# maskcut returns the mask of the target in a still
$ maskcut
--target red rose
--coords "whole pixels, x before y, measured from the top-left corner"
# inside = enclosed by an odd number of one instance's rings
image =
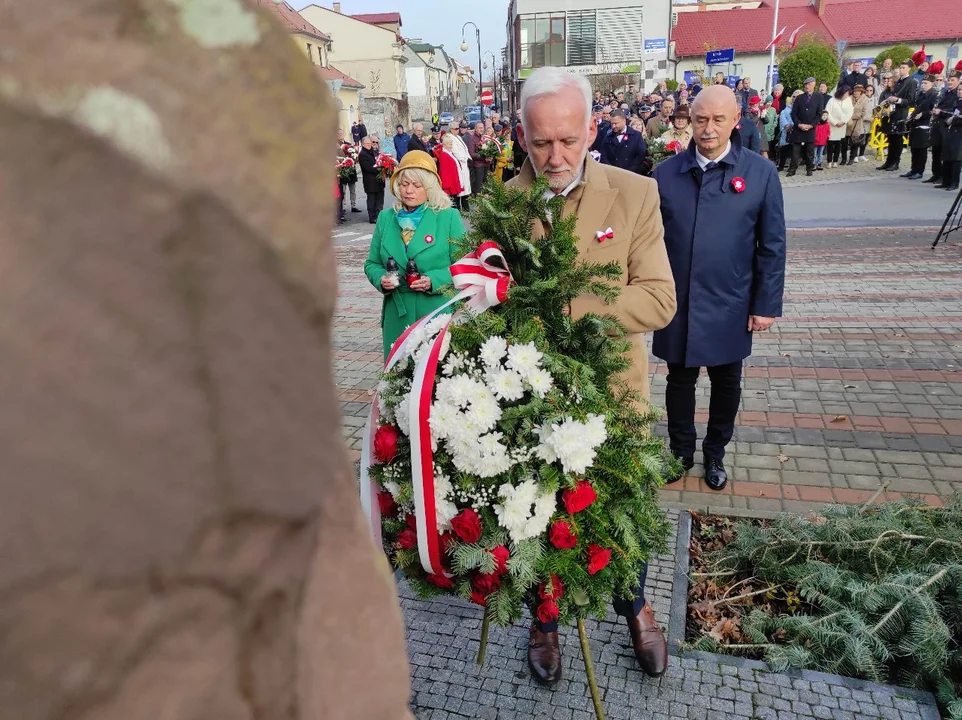
[[[564,586],[558,575],[551,575],[551,593],[546,593],[547,582],[541,583],[539,589],[539,597],[543,600],[556,600],[562,597],[564,590]]]
[[[470,596],[470,600],[475,603],[482,606],[486,606],[487,601],[485,595],[475,589]]]
[[[451,524],[454,531],[462,541],[469,543],[476,543],[481,537],[482,532],[480,516],[473,509],[467,508],[452,519]]]
[[[397,513],[397,506],[390,492],[384,491],[380,491],[377,495],[381,516],[394,517]]]
[[[449,578],[443,575],[430,574],[425,577],[427,581],[439,588],[446,589],[453,588],[454,584],[451,578]]]
[[[507,573],[507,564],[510,554],[508,549],[503,546],[497,546],[491,551],[495,558],[497,566],[495,571],[500,575]]]
[[[559,609],[556,603],[552,600],[546,600],[539,605],[536,613],[539,621],[543,623],[548,623],[558,618],[559,614]]]
[[[672,152],[679,153],[682,149],[679,141],[671,141],[666,146],[666,150]]]
[[[408,514],[405,518],[406,525],[413,530],[416,530],[416,519],[413,514]]]
[[[574,514],[583,510],[591,505],[597,498],[595,491],[588,481],[578,481],[576,488],[565,490],[562,495],[565,506],[567,510],[570,514]]]
[[[597,544],[593,544],[588,547],[587,553],[588,565],[588,573],[591,575],[595,574],[607,566],[610,560],[611,550],[603,548]]]
[[[382,425],[376,431],[373,441],[374,453],[376,460],[380,463],[387,463],[394,459],[397,453],[398,440],[400,436],[399,430],[394,425]]]
[[[553,523],[550,530],[549,540],[556,548],[563,549],[571,549],[575,547],[577,543],[577,537],[571,530],[569,523],[562,520]]]
[[[410,528],[405,528],[398,534],[398,541],[402,549],[408,550],[414,548],[417,543],[417,535],[416,531]]]
[[[494,592],[500,588],[501,584],[501,576],[496,573],[484,574],[480,573],[476,573],[471,580],[472,587],[486,596]]]
[[[456,542],[455,536],[450,532],[446,532],[440,535],[440,545],[442,550],[445,554],[449,553],[450,548],[452,543]]]

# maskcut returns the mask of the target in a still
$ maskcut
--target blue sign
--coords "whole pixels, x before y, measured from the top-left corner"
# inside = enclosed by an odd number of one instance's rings
[[[771,75],[772,80],[771,81],[773,86],[778,83],[779,72],[779,68],[778,64],[773,66],[768,66],[768,71]]]
[[[732,63],[734,62],[735,52],[734,48],[727,49],[710,51],[706,53],[706,65],[711,66]]]
[[[730,75],[726,78],[728,86],[734,90],[735,87],[741,76]]]
[[[959,48],[957,44],[953,44],[948,47],[946,54],[948,60],[954,59],[959,56]]]
[[[667,50],[667,39],[663,38],[656,38],[654,39],[648,39],[644,40],[644,51],[646,54],[659,52]]]
[[[698,74],[692,71],[684,71],[684,82],[690,87],[697,83],[701,82]]]

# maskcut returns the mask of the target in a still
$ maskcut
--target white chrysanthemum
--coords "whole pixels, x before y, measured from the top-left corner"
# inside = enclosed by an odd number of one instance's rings
[[[507,366],[525,377],[529,376],[538,369],[543,355],[536,348],[533,342],[523,344],[513,345],[508,348],[508,355]]]
[[[607,433],[604,416],[596,414],[589,414],[587,422],[584,423],[585,433],[585,440],[590,446],[595,447],[599,446],[604,443],[607,438]]]
[[[492,398],[470,403],[472,404],[467,414],[469,423],[485,432],[493,428],[501,418],[502,414],[502,410],[495,400]]]
[[[480,351],[480,357],[483,363],[490,368],[499,367],[507,352],[507,344],[504,338],[499,336],[494,336],[487,339],[482,345]]]
[[[388,491],[397,502],[400,492],[400,487],[398,483],[393,481],[384,481],[383,484],[384,489]]]
[[[596,454],[596,449],[608,438],[603,416],[597,415],[590,415],[587,422],[582,422],[569,418],[560,423],[553,424],[549,427],[540,427],[535,430],[541,440],[534,453],[545,462],[559,461],[566,473],[582,474],[593,464]]]
[[[450,318],[450,314],[444,313],[437,316],[425,324],[425,332],[428,337],[435,337],[449,322]]]
[[[524,395],[524,387],[521,375],[511,370],[499,370],[491,373],[489,377],[489,381],[491,390],[495,396],[502,400],[509,401],[513,401],[521,399]]]
[[[517,542],[540,535],[546,528],[554,511],[555,497],[553,493],[541,494],[535,479],[529,478],[515,486],[505,483],[499,489],[499,496],[504,502],[493,506],[500,525],[508,531],[512,541]]]
[[[451,376],[465,368],[465,357],[463,354],[455,352],[446,360],[441,373],[446,376]]]
[[[439,362],[443,362],[448,353],[450,349],[451,341],[451,334],[447,332],[441,342],[441,346],[440,351],[438,358]]]
[[[441,400],[437,400],[432,406],[429,422],[433,439],[439,440],[447,437],[448,432],[453,425],[460,422],[461,418],[460,414],[457,409],[450,404]]]
[[[402,396],[398,405],[394,408],[395,422],[400,430],[405,436],[409,436],[410,424],[410,399],[411,395],[410,392]]]
[[[548,371],[539,368],[527,376],[526,380],[532,391],[538,398],[544,398],[551,389],[554,380]]]
[[[434,486],[435,504],[438,528],[439,532],[444,532],[451,529],[450,521],[458,514],[457,506],[449,499],[454,489],[448,477],[435,465]]]

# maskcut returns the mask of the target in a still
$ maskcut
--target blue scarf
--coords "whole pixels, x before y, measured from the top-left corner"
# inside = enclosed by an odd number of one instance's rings
[[[411,240],[429,205],[426,202],[413,210],[400,210],[396,212],[396,219],[401,230],[401,237],[406,247]]]

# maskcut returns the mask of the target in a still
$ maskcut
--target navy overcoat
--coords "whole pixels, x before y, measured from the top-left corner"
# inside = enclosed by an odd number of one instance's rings
[[[730,153],[714,168],[702,173],[695,158],[696,145],[693,141],[686,151],[657,165],[654,174],[659,190],[666,245],[676,287],[677,313],[667,328],[654,333],[652,353],[667,362],[692,367],[715,366],[739,361],[751,355],[752,333],[748,331],[749,316],[780,317],[782,312],[786,250],[786,233],[782,189],[775,165],[754,152],[743,149],[735,132]],[[736,178],[743,181],[744,190],[738,193],[732,185]]]

